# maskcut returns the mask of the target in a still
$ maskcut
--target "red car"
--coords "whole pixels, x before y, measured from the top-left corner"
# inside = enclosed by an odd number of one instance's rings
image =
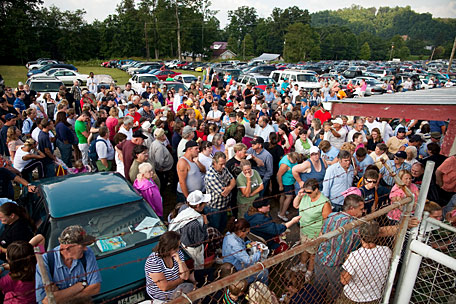
[[[173,78],[177,75],[179,75],[182,73],[171,71],[173,70],[160,70],[153,74],[154,75],[160,80],[163,81],[167,79],[168,78]]]
[[[178,64],[177,65],[178,68],[182,68],[184,66],[188,65],[188,62],[182,62]]]

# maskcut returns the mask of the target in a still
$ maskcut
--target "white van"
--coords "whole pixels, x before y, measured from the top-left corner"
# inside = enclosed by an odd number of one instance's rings
[[[318,81],[314,73],[309,71],[293,70],[287,69],[285,70],[278,70],[271,72],[269,77],[275,80],[280,86],[284,81],[284,79],[288,79],[291,87],[292,86],[297,83],[299,87],[309,91],[316,89],[320,89],[322,85]]]

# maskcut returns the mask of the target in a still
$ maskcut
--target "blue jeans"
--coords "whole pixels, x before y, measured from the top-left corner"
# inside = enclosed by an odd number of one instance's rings
[[[55,173],[56,167],[54,162],[49,162],[44,164],[44,173],[46,178],[49,177],[54,177],[55,175]]]
[[[205,205],[203,213],[207,215],[209,226],[216,228],[222,235],[226,227],[227,221],[227,213],[226,208],[220,209],[213,208]]]
[[[264,186],[263,190],[259,192],[259,197],[262,198],[264,197],[265,192],[268,188],[269,184],[269,180],[264,181],[263,179],[263,186]]]
[[[59,150],[61,154],[61,158],[64,163],[70,168],[72,167],[71,159],[72,153],[72,144],[66,144],[58,139],[56,139],[56,145]]]

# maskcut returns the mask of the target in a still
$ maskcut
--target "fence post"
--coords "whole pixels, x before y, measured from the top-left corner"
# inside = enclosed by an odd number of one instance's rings
[[[414,284],[416,276],[418,270],[414,268],[419,267],[422,258],[414,253],[411,252],[410,249],[411,242],[417,237],[419,231],[419,227],[415,227],[410,230],[410,236],[405,250],[405,254],[403,262],[403,266],[400,274],[397,286],[397,291],[406,292],[410,287],[410,297],[414,285],[409,286],[409,282],[405,282],[404,279],[406,275],[406,272],[411,272],[416,270],[415,277],[413,280],[413,284]],[[432,177],[433,171],[435,164],[436,163],[432,161],[428,161],[426,164],[425,172],[424,172],[422,184],[420,192],[415,210],[415,216],[421,220],[422,220],[423,216],[423,212],[428,192]],[[398,297],[401,292],[397,292],[395,296],[394,303],[400,303]],[[410,276],[407,276],[409,279],[406,281],[410,281]],[[409,267],[413,267],[410,270]],[[415,265],[418,263],[418,266]],[[410,300],[410,298],[406,301]],[[403,297],[400,298],[404,299]]]
[[[47,297],[48,301],[48,304],[56,304],[55,299],[53,293],[51,289],[51,283],[45,266],[43,261],[42,254],[40,251],[39,247],[35,247],[34,249],[37,262],[42,278],[42,280]]]

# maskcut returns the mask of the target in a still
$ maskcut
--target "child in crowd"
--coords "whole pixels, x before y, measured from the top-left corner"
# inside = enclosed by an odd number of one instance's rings
[[[324,297],[317,291],[313,285],[309,283],[305,283],[305,276],[303,272],[299,271],[298,272],[289,270],[285,274],[285,280],[286,292],[279,301],[285,304],[298,304],[302,303],[311,304],[319,304],[324,302]]]
[[[153,169],[151,164],[147,162],[140,164],[138,168],[139,172],[136,179],[133,184],[133,187],[138,190],[143,197],[149,204],[158,216],[161,218],[163,217],[163,204],[162,199],[159,188],[154,182],[152,178],[153,174]]]
[[[90,172],[91,172],[91,170],[89,166],[84,166],[82,162],[82,160],[78,160],[74,162],[74,167],[69,169],[69,172],[73,174],[83,173]]]

